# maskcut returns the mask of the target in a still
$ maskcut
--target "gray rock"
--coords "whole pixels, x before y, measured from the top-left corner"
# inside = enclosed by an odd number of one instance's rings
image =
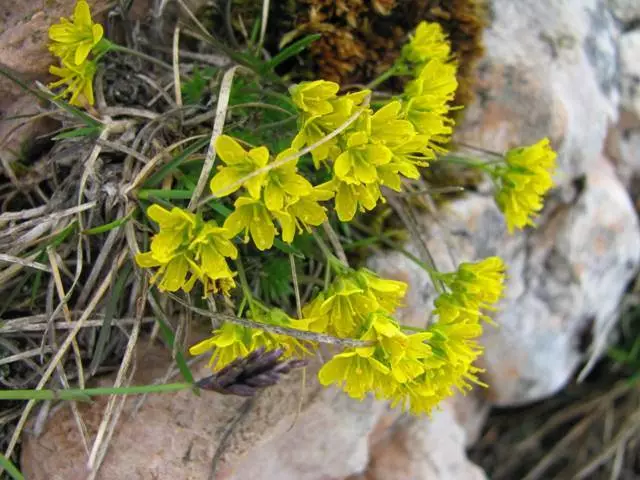
[[[640,118],[640,31],[633,31],[622,35],[620,42],[621,76],[622,106],[631,112],[638,118]]]
[[[501,152],[512,147],[532,143],[547,135],[559,152],[557,182],[565,184],[586,171],[598,160],[609,122],[615,122],[619,101],[617,48],[617,27],[610,13],[596,0],[513,2],[509,0],[496,0],[491,3],[492,21],[484,36],[487,54],[479,66],[477,78],[477,101],[468,108],[457,138],[463,142]]]
[[[608,6],[611,11],[617,20],[627,24],[640,19],[640,3],[636,0],[608,0]]]

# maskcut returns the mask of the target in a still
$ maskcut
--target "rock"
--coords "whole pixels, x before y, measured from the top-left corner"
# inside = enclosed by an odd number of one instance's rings
[[[457,137],[462,142],[500,152],[513,147],[532,143],[547,135],[559,152],[557,182],[566,184],[589,169],[598,160],[609,122],[615,122],[619,103],[617,51],[617,26],[610,13],[595,0],[516,2],[508,0],[493,0],[491,4],[491,22],[484,35],[487,54],[478,67],[475,103],[469,106]]]
[[[409,479],[440,480],[459,479],[470,480],[487,478],[481,468],[470,462],[464,453],[465,433],[456,423],[452,404],[448,401],[444,401],[440,410],[434,413],[431,419],[421,418],[406,418],[386,441],[382,441],[372,449],[371,461],[365,473],[349,480],[405,480]]]
[[[304,399],[300,399],[301,371],[294,373],[278,386],[264,390],[248,413],[232,431],[215,478],[222,480],[259,479],[306,480],[337,479],[364,472],[370,463],[370,447],[388,438],[401,413],[387,409],[384,403],[369,398],[362,402],[351,399],[340,391],[319,387],[315,375],[317,366],[308,367]],[[229,423],[235,419],[245,400],[203,391],[199,397],[184,391],[179,393],[150,395],[136,413],[136,399],[131,397],[125,402],[123,414],[111,440],[109,448],[96,478],[142,480],[161,478],[209,479],[213,456]],[[55,480],[88,478],[87,457],[69,406],[64,403],[48,420],[44,433],[37,439],[27,428],[22,449],[21,467],[25,478]],[[461,399],[445,407],[445,412],[435,414],[432,427],[429,420],[418,420],[417,427],[410,428],[408,435],[417,439],[411,448],[412,468],[427,468],[418,460],[438,451],[447,457],[437,460],[450,471],[478,471],[466,459],[464,452],[466,434],[453,417],[463,411],[470,416],[477,405]],[[163,375],[171,362],[166,348],[156,346],[146,351],[140,346],[137,355],[139,364],[133,384],[146,384]],[[92,404],[79,404],[80,413],[86,425],[91,447],[108,398],[100,397]],[[193,367],[196,378],[209,374],[205,366]],[[447,439],[442,446],[440,435]],[[112,379],[101,382],[108,386]],[[296,415],[300,400],[301,412]]]
[[[626,24],[628,24],[640,19],[640,4],[635,0],[608,0],[608,6],[616,19]]]
[[[509,266],[506,296],[494,317],[499,326],[495,328],[488,326],[482,340],[486,350],[480,364],[487,370],[482,379],[490,385],[488,390],[480,390],[491,404],[502,406],[520,405],[547,397],[566,385],[580,364],[594,354],[599,356],[607,343],[609,330],[615,323],[618,305],[627,285],[634,277],[640,261],[640,231],[637,217],[627,193],[607,160],[602,158],[588,170],[581,193],[577,182],[577,193],[571,203],[560,203],[558,198],[549,200],[545,213],[539,220],[540,228],[512,236],[506,235],[502,218],[490,196],[469,193],[465,198],[451,202],[438,218],[423,217],[419,220],[426,232],[426,240],[440,270],[449,271],[457,262],[479,259],[492,255],[500,255]],[[409,279],[410,288],[402,315],[403,322],[424,325],[431,309],[434,293],[425,272],[401,254],[395,252],[378,256],[370,262],[373,267],[393,277]],[[406,249],[417,255],[416,245],[410,244]],[[444,242],[450,243],[450,252],[442,248]]]
[[[626,187],[630,187],[634,178],[640,176],[640,118],[633,114],[625,110],[621,110],[618,123],[610,127],[607,137],[605,148],[606,155],[614,162],[618,175]]]
[[[633,113],[640,120],[640,31],[636,30],[623,35],[620,42],[621,81],[622,101],[623,107]]]

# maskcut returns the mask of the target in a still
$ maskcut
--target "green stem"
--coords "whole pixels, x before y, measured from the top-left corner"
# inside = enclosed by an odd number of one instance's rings
[[[403,331],[404,330],[419,332],[425,332],[428,331],[423,328],[419,327],[415,327],[401,324],[400,327]]]
[[[493,177],[494,172],[494,168],[492,165],[496,163],[492,162],[489,163],[478,161],[469,158],[447,155],[438,160],[441,162],[445,162],[463,165],[474,168],[484,171]]]
[[[250,288],[242,262],[239,257],[235,261],[239,279],[244,298],[248,304],[250,310],[253,314],[254,312],[256,300],[254,298]]]
[[[322,251],[325,256],[330,267],[338,274],[344,272],[344,270],[350,268],[343,263],[340,259],[333,254],[327,245],[318,233],[313,230],[312,234],[321,251]]]
[[[388,79],[394,76],[399,74],[400,69],[400,65],[396,62],[392,67],[387,70],[366,85],[365,89],[366,88],[371,90],[383,83]]]
[[[151,385],[145,385],[125,387],[108,387],[81,389],[49,390],[4,390],[0,391],[0,400],[89,400],[90,397],[116,394],[117,395],[132,395],[152,393],[161,393],[174,392],[193,388],[193,385],[188,383],[175,383],[171,384]]]

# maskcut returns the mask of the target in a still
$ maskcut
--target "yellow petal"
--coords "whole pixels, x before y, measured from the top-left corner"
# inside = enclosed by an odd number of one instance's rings
[[[212,179],[210,183],[210,189],[213,194],[219,197],[224,197],[238,190],[243,185],[237,182],[242,179],[243,175],[238,169],[231,167],[222,167]]]
[[[231,137],[226,135],[221,135],[216,141],[216,152],[223,162],[229,165],[240,163],[245,161],[246,151],[242,148],[238,142]]]

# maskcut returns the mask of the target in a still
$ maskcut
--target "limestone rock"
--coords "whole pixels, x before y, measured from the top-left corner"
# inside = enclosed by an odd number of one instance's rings
[[[622,106],[631,112],[638,118],[640,118],[640,30],[635,30],[623,35],[620,42],[621,76]]]
[[[405,480],[409,479],[434,480],[446,480],[453,479],[478,480],[486,478],[484,472],[466,458],[463,448],[465,444],[465,433],[455,422],[453,407],[449,401],[442,403],[442,409],[434,413],[432,419],[418,418],[406,418],[386,441],[382,441],[372,449],[372,459],[365,473],[357,477],[352,480]]]
[[[605,153],[614,163],[618,174],[625,186],[629,187],[631,182],[640,175],[640,118],[634,114],[623,109],[619,116],[619,120],[617,124],[610,127],[605,146]]]
[[[547,135],[559,152],[557,181],[565,185],[597,162],[610,121],[615,121],[619,101],[617,51],[617,26],[609,12],[596,0],[513,2],[509,0],[495,0],[491,2],[492,20],[484,35],[487,55],[480,63],[477,76],[476,101],[467,110],[457,138],[463,142],[496,151],[532,143]]]
[[[611,11],[617,20],[627,24],[640,19],[640,3],[635,0],[608,0],[608,6]]]

